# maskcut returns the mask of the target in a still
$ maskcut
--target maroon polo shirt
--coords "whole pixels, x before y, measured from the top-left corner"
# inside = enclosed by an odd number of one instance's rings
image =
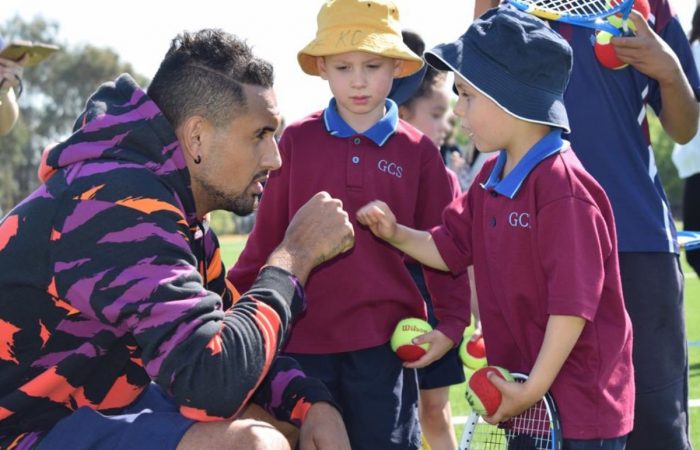
[[[296,353],[337,353],[373,347],[387,343],[398,321],[409,316],[425,318],[425,304],[405,265],[403,253],[372,235],[370,230],[356,222],[356,211],[370,201],[378,199],[389,204],[400,222],[419,229],[429,229],[440,223],[442,210],[454,198],[439,151],[429,139],[401,119],[377,124],[378,133],[360,134],[333,126],[338,117],[316,113],[288,127],[281,138],[280,149],[283,163],[281,169],[272,173],[262,196],[255,226],[237,263],[229,273],[229,278],[242,293],[248,289],[270,253],[281,241],[288,224],[297,210],[317,192],[326,191],[342,201],[355,230],[355,245],[351,250],[316,268],[311,274],[305,287],[307,309],[295,323],[284,350]],[[426,281],[434,302],[440,330],[458,344],[470,314],[467,275],[454,276],[450,273],[426,270]],[[395,104],[388,112],[396,115]]]
[[[614,220],[609,202],[603,190],[583,168],[574,153],[565,142],[564,151],[544,154],[524,171],[520,163],[502,181],[490,176],[502,155],[487,162],[467,194],[456,200],[445,210],[442,224],[431,231],[440,253],[453,273],[460,273],[473,263],[480,312],[489,363],[505,367],[512,371],[528,373],[532,369],[542,344],[549,315],[569,315],[582,317],[587,321],[581,336],[552,385],[551,390],[560,412],[564,437],[574,439],[608,438],[624,435],[633,428],[634,386],[631,353],[632,336],[630,321],[624,306],[617,256]]]

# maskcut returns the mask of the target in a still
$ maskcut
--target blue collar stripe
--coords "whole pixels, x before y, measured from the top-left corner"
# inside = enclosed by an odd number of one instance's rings
[[[335,98],[332,98],[329,103],[323,114],[324,124],[329,134],[342,138],[348,138],[360,134],[371,140],[380,147],[384,145],[388,138],[396,132],[399,118],[397,104],[392,100],[387,98],[385,105],[387,112],[379,121],[363,133],[359,133],[352,128],[340,115],[337,110],[337,104]]]
[[[500,194],[512,199],[516,196],[527,177],[538,164],[545,159],[561,151],[564,145],[564,142],[561,136],[561,129],[557,128],[551,131],[532,147],[505,178],[501,180],[500,177],[506,162],[507,156],[505,150],[500,151],[495,164],[487,180],[482,186],[484,189],[493,190]]]

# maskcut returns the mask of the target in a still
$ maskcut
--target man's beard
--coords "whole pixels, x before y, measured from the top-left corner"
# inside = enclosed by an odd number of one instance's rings
[[[247,189],[240,194],[232,197],[230,194],[227,194],[208,183],[207,180],[202,179],[198,180],[201,185],[209,194],[214,201],[216,209],[226,210],[242,217],[251,214],[256,208],[260,196],[248,193]]]

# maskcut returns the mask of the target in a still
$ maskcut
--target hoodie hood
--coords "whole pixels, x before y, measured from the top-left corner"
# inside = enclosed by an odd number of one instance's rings
[[[68,139],[46,150],[39,171],[41,179],[47,178],[56,171],[92,160],[112,160],[142,166],[159,176],[179,197],[188,223],[193,224],[195,220],[195,209],[189,173],[179,142],[171,125],[157,106],[128,74],[123,74],[114,81],[103,84],[88,100],[85,108],[74,124],[73,133]]]

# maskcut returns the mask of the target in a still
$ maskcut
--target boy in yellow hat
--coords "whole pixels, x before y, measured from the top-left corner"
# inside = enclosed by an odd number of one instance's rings
[[[394,77],[408,76],[422,68],[423,61],[402,42],[397,5],[387,0],[327,0],[319,12],[317,37],[297,55],[303,71],[327,80],[333,95],[327,108],[287,127],[279,142],[283,166],[269,177],[258,213],[258,219],[244,250],[228,277],[239,289],[248,290],[269,253],[278,245],[294,212],[318,191],[327,191],[340,200],[353,221],[358,209],[375,198],[384,199],[405,221],[422,230],[439,224],[441,211],[453,196],[441,155],[432,140],[399,118],[396,103],[387,99]],[[417,415],[417,385],[415,369],[428,365],[458,343],[470,316],[466,277],[426,270],[426,280],[439,322],[437,329],[423,336],[431,345],[429,351],[417,361],[405,364],[391,351],[388,341],[398,321],[407,317],[425,318],[425,304],[404,263],[404,255],[373,236],[366,227],[355,227],[355,247],[342,257],[322,265],[310,275],[306,287],[306,311],[295,324],[284,350],[297,359],[307,374],[323,380],[341,406],[353,449],[416,449],[421,444]]]

